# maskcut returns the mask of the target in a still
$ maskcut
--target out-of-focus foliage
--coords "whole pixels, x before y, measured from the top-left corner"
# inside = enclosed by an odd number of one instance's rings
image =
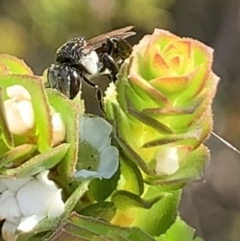
[[[104,32],[127,25],[135,25],[143,31],[151,31],[156,27],[168,27],[171,21],[170,15],[167,10],[172,4],[173,0],[151,0],[147,1],[137,0],[125,0],[121,1],[115,0],[108,1],[98,0],[81,1],[77,0],[51,0],[40,0],[36,1],[26,0],[21,0],[17,1],[0,1],[0,28],[2,33],[1,36],[0,52],[15,55],[31,63],[33,69],[40,74],[53,61],[55,50],[68,39],[74,36],[82,35],[89,38]]]

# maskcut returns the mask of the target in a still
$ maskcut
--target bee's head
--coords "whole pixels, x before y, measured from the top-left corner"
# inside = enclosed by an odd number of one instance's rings
[[[80,60],[85,54],[85,52],[86,42],[84,37],[77,37],[68,41],[64,44],[56,51],[56,55],[55,58],[56,62],[61,63],[78,64]]]
[[[68,97],[68,98],[73,99],[78,93],[81,88],[81,77],[76,69],[70,66],[62,64],[52,64],[48,70],[48,72],[47,76],[50,87],[57,90]]]

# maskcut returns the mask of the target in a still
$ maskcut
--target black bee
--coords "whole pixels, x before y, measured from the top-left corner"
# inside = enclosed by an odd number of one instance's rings
[[[90,86],[100,91],[97,85],[90,80],[95,76],[104,75],[108,76],[111,81],[116,81],[116,76],[122,63],[128,58],[132,51],[132,46],[125,39],[135,34],[136,33],[130,30],[134,27],[129,26],[112,31],[98,36],[86,41],[84,37],[77,37],[68,41],[57,50],[55,58],[55,63],[51,65],[48,71],[48,82],[51,88],[54,88],[67,96],[68,98],[73,99],[77,94],[81,88],[82,80],[86,82]],[[97,93],[98,98],[101,94]]]

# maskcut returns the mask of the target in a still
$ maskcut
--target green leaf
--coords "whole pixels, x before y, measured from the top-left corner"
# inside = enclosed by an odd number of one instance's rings
[[[24,163],[18,167],[14,168],[10,168],[4,169],[0,171],[0,176],[11,176],[15,177],[22,178],[34,175],[44,170],[46,170],[50,169],[60,162],[64,156],[66,154],[69,147],[69,144],[65,143],[60,145],[53,148],[49,151],[35,156]]]
[[[165,199],[163,198],[172,194],[162,193],[161,193],[153,198],[149,199],[144,199],[137,195],[133,193],[127,191],[121,190],[117,191],[112,195],[112,201],[114,202],[118,209],[125,210],[132,208],[136,208],[151,209],[152,206],[160,200]]]
[[[31,69],[25,64],[23,60],[18,59],[17,57],[5,54],[0,54],[0,65],[2,68],[0,67],[0,75],[1,73],[1,68],[3,71],[4,67],[7,69],[7,72],[6,70],[2,73],[6,74],[6,71],[7,73],[8,74],[20,74],[33,75],[33,73]]]
[[[121,152],[120,162],[121,164],[120,169],[121,167],[121,177],[118,189],[123,189],[139,195],[143,195],[142,194],[144,190],[144,184],[142,175],[139,169],[135,163],[131,161],[128,157]],[[121,182],[122,178],[124,180]]]
[[[115,241],[119,240],[120,241],[124,240],[131,241],[153,241],[155,240],[148,235],[137,228],[124,228],[109,224],[105,222],[89,217],[82,216],[74,213],[70,216],[69,220],[60,227],[46,240],[51,241],[55,241],[59,240],[63,241],[67,240],[72,241],[77,241],[81,240],[86,241],[90,241],[97,240],[95,241],[105,240],[103,241],[111,240]]]
[[[37,142],[38,150],[41,152],[47,151],[51,149],[52,141],[52,128],[51,119],[50,108],[42,80],[40,77],[24,75],[0,75],[0,84],[4,89],[3,95],[5,100],[7,97],[6,92],[6,88],[13,85],[20,85],[24,87],[30,93],[33,107],[35,116],[36,125],[36,129],[38,136]]]
[[[179,169],[173,174],[165,177],[159,177],[161,178],[150,176],[146,177],[145,181],[150,184],[153,185],[161,186],[163,191],[177,189],[183,187],[187,182],[195,180],[201,180],[203,176],[205,168],[208,163],[210,158],[209,153],[209,151],[207,147],[203,145],[200,145],[197,149],[191,152],[187,155]]]
[[[16,162],[21,162],[29,158],[32,153],[36,150],[36,146],[34,145],[29,144],[25,144],[18,146],[11,150],[7,152],[0,156],[0,169],[8,164],[13,163],[11,164],[16,165]]]
[[[42,241],[43,239],[43,235],[47,232],[52,230],[56,230],[58,226],[61,219],[61,217],[56,217],[58,218],[46,218],[39,222],[34,228],[34,229],[28,232],[24,232],[17,230],[16,233],[18,236],[17,241],[28,241],[26,240],[33,241]]]
[[[76,187],[73,192],[67,200],[65,204],[65,211],[63,215],[62,216],[62,220],[63,220],[67,219],[72,211],[76,206],[76,205],[83,196],[88,190],[88,186],[90,181],[89,180],[85,180]]]
[[[115,207],[114,203],[110,202],[98,202],[93,204],[92,204],[88,206],[81,210],[80,210],[79,214],[80,214],[84,216],[89,216],[103,220],[108,221],[110,221],[113,217],[114,216],[116,211],[116,207]]]
[[[119,180],[120,174],[119,168],[118,171],[109,179],[96,179],[92,180],[89,186],[88,196],[92,199],[96,200],[97,201],[103,201],[108,198],[111,194],[116,188]]]
[[[0,63],[0,75],[4,74],[8,74],[8,69],[4,64]]]
[[[172,195],[168,195],[164,197],[157,202],[149,209],[138,209],[135,215],[135,220],[132,225],[140,228],[145,232],[153,236],[157,236],[166,232],[166,231],[174,222],[177,216],[178,211],[178,207],[180,199],[181,193],[180,191],[174,191],[169,193]],[[155,188],[153,187],[149,187],[149,188],[145,195],[144,194],[144,198],[147,198],[154,197],[155,195],[159,195],[159,191]]]
[[[194,239],[194,236],[195,230],[189,226],[182,220],[178,217],[172,226],[168,229],[166,233],[156,238],[159,241],[177,241],[181,240],[188,241],[203,241],[202,239],[198,237]]]
[[[13,148],[14,144],[13,137],[9,130],[5,115],[5,109],[3,99],[3,92],[1,87],[0,90],[0,125],[1,137],[2,137],[5,144],[8,148]],[[0,155],[2,154],[1,152]],[[2,148],[1,150],[3,150]]]
[[[70,144],[69,150],[68,150],[67,154],[62,161],[59,166],[59,171],[61,175],[67,177],[71,177],[75,169],[76,164],[77,162],[78,152],[79,130],[78,132],[79,126],[79,121],[80,107],[79,103],[69,100],[68,98],[52,89],[47,89],[47,93],[50,104],[55,108],[57,112],[61,113],[61,116],[65,125],[66,130],[66,134],[65,141]]]
[[[68,241],[72,241],[76,240],[85,241],[92,240],[91,238],[95,236],[96,235],[98,235],[92,231],[88,230],[87,228],[81,227],[78,226],[71,222],[67,221],[64,225],[62,229],[58,229],[57,231],[53,233],[53,235],[49,237],[46,241]]]

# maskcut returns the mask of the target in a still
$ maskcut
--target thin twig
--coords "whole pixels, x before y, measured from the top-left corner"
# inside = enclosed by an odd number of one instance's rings
[[[224,144],[232,150],[240,155],[240,150],[238,149],[230,143],[218,135],[216,133],[212,132],[212,135],[215,137]]]

